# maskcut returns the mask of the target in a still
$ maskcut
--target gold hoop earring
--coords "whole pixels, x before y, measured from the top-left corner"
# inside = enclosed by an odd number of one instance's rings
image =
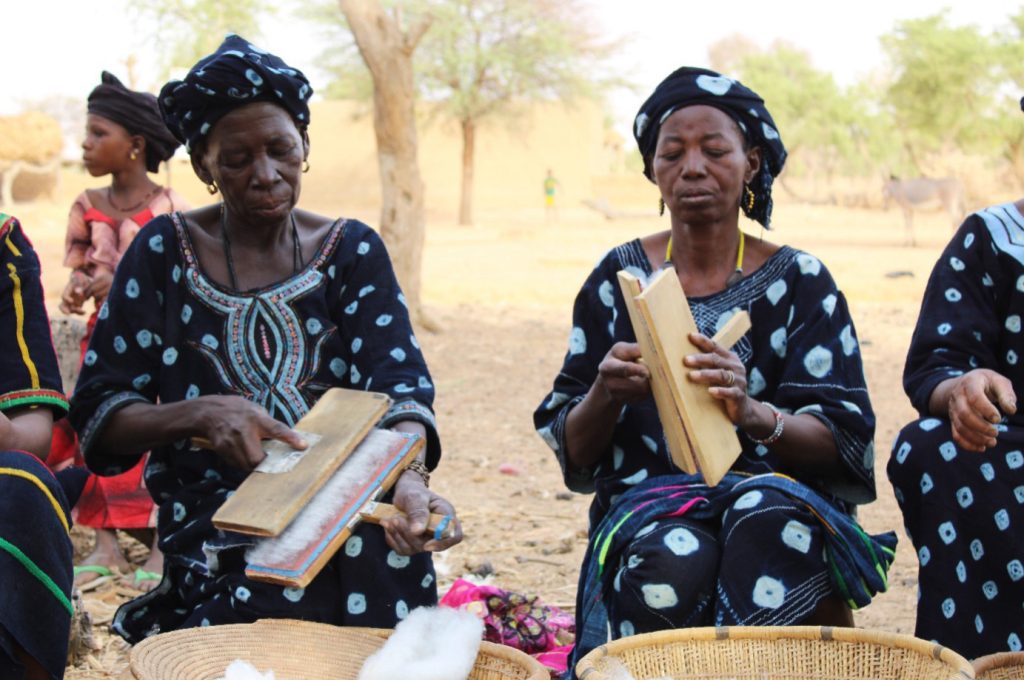
[[[310,165],[308,161],[309,160],[304,160],[304,163],[302,171],[304,173],[308,173],[310,169]]]
[[[659,198],[659,216],[663,216],[665,212],[666,206],[666,205],[663,198]]]
[[[753,209],[755,202],[755,195],[748,185],[744,185],[745,209],[748,213]]]
[[[211,183],[206,186],[207,190],[210,195],[215,195],[218,191],[216,184],[212,183]]]
[[[138,153],[134,148],[130,153],[129,157],[131,161],[136,161],[138,157]]]

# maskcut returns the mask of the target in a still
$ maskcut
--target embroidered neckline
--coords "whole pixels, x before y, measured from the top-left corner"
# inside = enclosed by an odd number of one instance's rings
[[[170,215],[177,234],[178,245],[187,268],[193,269],[205,284],[227,296],[238,298],[254,298],[292,284],[312,271],[321,269],[330,258],[340,240],[348,221],[345,217],[336,219],[308,264],[284,279],[255,289],[240,291],[233,290],[220,284],[207,275],[200,265],[183,213],[178,210]]]

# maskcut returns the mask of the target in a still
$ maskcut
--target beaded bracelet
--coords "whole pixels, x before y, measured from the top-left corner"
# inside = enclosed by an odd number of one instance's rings
[[[420,460],[416,459],[407,465],[405,469],[407,471],[411,471],[419,475],[423,480],[424,487],[429,487],[430,473],[426,465]]]
[[[748,433],[747,435],[750,440],[759,445],[770,446],[779,440],[783,434],[784,426],[784,420],[781,411],[774,405],[768,402],[761,402],[773,412],[775,419],[775,428],[765,439],[759,439],[753,436]]]

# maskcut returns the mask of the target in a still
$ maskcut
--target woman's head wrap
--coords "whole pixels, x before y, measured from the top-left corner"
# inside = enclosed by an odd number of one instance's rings
[[[132,135],[139,135],[146,139],[145,158],[146,169],[150,172],[157,172],[160,162],[170,158],[179,144],[164,124],[156,99],[152,94],[130,90],[124,86],[118,78],[103,70],[101,77],[101,84],[95,87],[88,97],[87,106],[88,113],[98,115],[124,127]]]
[[[728,115],[737,123],[748,145],[762,149],[762,165],[749,186],[755,197],[753,207],[748,210],[746,202],[741,200],[743,212],[769,229],[772,208],[771,187],[774,179],[782,170],[787,154],[776,126],[761,97],[737,81],[710,70],[684,66],[674,72],[661,82],[641,107],[635,120],[633,133],[644,161],[644,174],[654,183],[652,162],[662,124],[674,112],[692,105],[708,105],[719,109]]]
[[[166,125],[191,153],[221,118],[235,109],[254,102],[268,102],[281,106],[290,114],[300,128],[308,125],[310,118],[308,101],[313,91],[305,75],[300,71],[289,66],[282,59],[255,46],[238,35],[230,34],[214,53],[200,60],[181,81],[171,81],[164,85],[159,96],[159,103]]]

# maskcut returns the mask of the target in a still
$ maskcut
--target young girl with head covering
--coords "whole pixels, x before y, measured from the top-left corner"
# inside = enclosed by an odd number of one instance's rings
[[[224,200],[208,207],[157,217],[139,234],[122,259],[96,329],[73,399],[72,416],[89,468],[106,475],[135,464],[142,450],[152,449],[145,473],[147,486],[158,504],[158,528],[165,559],[164,578],[155,590],[121,607],[112,628],[133,643],[160,632],[196,626],[250,622],[262,618],[293,618],[343,625],[391,628],[417,606],[437,604],[436,581],[429,552],[446,548],[462,539],[458,520],[452,537],[433,541],[424,531],[429,512],[455,515],[450,504],[427,487],[427,469],[437,465],[441,451],[431,406],[435,391],[385,246],[375,231],[355,220],[323,216],[297,207],[309,150],[310,84],[301,71],[234,34],[180,80],[165,84],[159,102],[169,127],[188,148],[196,175]],[[362,524],[306,588],[286,588],[246,578],[246,554],[254,538],[213,528],[211,516],[265,456],[259,441],[268,437],[302,448],[301,437],[290,428],[332,387],[388,393],[393,403],[377,426],[419,434],[427,440],[421,461],[403,472],[393,490],[393,503],[408,514],[379,527]],[[209,441],[209,449],[190,445],[194,437]]]
[[[162,121],[155,95],[129,90],[113,75],[104,71],[100,83],[88,97],[86,136],[82,145],[84,166],[93,177],[111,176],[108,187],[86,190],[76,198],[69,215],[64,264],[73,271],[62,295],[61,311],[82,315],[86,300],[93,299],[97,312],[105,300],[118,262],[141,227],[156,215],[188,207],[184,200],[171,189],[154,182],[148,173],[157,173],[160,163],[169,159],[179,144]],[[75,512],[78,523],[96,530],[96,546],[76,570],[78,582],[86,582],[115,569],[127,570],[129,566],[118,545],[115,529],[145,529],[155,527],[154,506],[142,482],[142,464],[120,476],[109,478],[91,477]],[[75,463],[84,465],[74,433],[65,421],[60,421],[55,429],[54,444],[49,463],[56,468]],[[134,586],[146,590],[155,586],[163,561],[155,539],[147,562],[135,572]],[[97,318],[95,310],[87,323],[88,331],[82,341],[82,356],[86,358],[89,339]]]
[[[0,415],[0,613],[0,676],[6,680],[62,678],[66,662],[72,609],[72,544],[69,536],[70,512],[85,476],[80,470],[68,469],[55,476],[43,462],[49,449],[52,422],[68,410],[50,334],[40,279],[39,260],[16,218],[0,214]]]
[[[614,247],[593,270],[576,299],[568,352],[553,387],[534,414],[536,428],[558,457],[569,489],[596,494],[590,510],[590,540],[578,591],[576,660],[607,638],[671,628],[713,625],[787,625],[813,622],[850,625],[849,607],[864,606],[885,584],[884,575],[894,556],[895,535],[867,538],[852,519],[853,507],[874,499],[873,456],[874,423],[854,329],[843,297],[823,264],[811,254],[746,236],[739,228],[739,212],[768,228],[772,210],[771,186],[787,158],[780,134],[761,97],[739,82],[712,71],[687,67],[670,74],[641,107],[633,128],[644,162],[644,174],[659,187],[663,209],[670,213],[671,229]],[[736,427],[743,449],[731,472],[714,488],[699,475],[686,475],[673,465],[616,274],[625,269],[645,282],[661,269],[670,269],[682,284],[699,331],[689,337],[700,352],[688,357],[689,379],[707,388]],[[739,309],[750,313],[753,328],[729,350],[709,340]]]

